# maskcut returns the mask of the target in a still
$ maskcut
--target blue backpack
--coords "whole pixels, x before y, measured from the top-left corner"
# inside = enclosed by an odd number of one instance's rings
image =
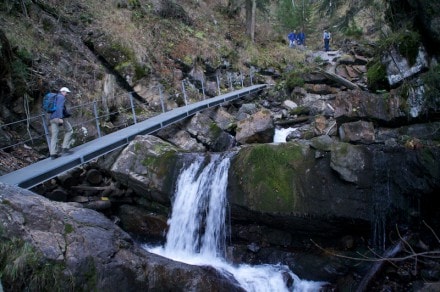
[[[53,93],[49,92],[44,96],[43,100],[43,104],[42,106],[44,111],[48,113],[52,113],[56,111],[57,107],[56,108],[57,93]]]

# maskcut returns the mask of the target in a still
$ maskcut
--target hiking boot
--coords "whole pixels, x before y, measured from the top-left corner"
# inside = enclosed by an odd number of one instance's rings
[[[58,154],[51,154],[50,157],[53,161],[55,159],[59,157],[61,156]]]
[[[68,155],[73,153],[73,151],[67,148],[63,148],[62,150],[62,154],[64,155]]]

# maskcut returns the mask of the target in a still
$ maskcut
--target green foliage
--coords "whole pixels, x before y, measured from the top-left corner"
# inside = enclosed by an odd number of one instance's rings
[[[412,65],[415,63],[417,56],[419,52],[420,42],[420,36],[418,32],[408,30],[403,28],[399,30],[392,33],[386,37],[382,39],[379,43],[378,52],[388,51],[390,48],[394,48],[398,50],[398,52],[408,60],[410,65]]]
[[[362,28],[358,27],[355,23],[352,23],[346,28],[344,30],[345,35],[349,37],[353,37],[359,39],[362,37],[363,33]]]
[[[144,14],[143,10],[139,9],[136,9],[132,11],[131,20],[134,21],[134,22],[143,20],[145,18],[145,14]]]
[[[87,12],[84,12],[80,14],[80,21],[84,24],[91,24],[93,21],[93,15],[91,13]]]
[[[436,65],[423,75],[422,78],[425,88],[425,102],[428,107],[436,110],[440,109],[440,65]]]
[[[73,232],[74,230],[73,226],[70,224],[65,224],[65,226],[64,230],[66,234],[69,234]]]
[[[314,62],[318,64],[319,66],[319,64],[323,64],[324,62],[324,58],[323,60],[321,56],[317,56],[316,58],[315,56]]]
[[[305,34],[311,29],[312,25],[311,20],[313,12],[313,6],[310,0],[299,2],[293,7],[291,0],[280,0],[276,13],[280,24],[281,24],[281,31],[291,31],[295,29],[298,31],[304,29]]]
[[[367,77],[367,81],[369,89],[373,91],[381,90],[388,87],[388,82],[386,76],[386,69],[384,65],[378,60],[376,60],[376,61],[368,65]]]
[[[22,240],[14,238],[8,239],[3,238],[0,242],[0,269],[2,284],[6,291],[66,291],[62,288],[69,287],[73,290],[71,278],[67,279],[63,273],[64,269],[62,264],[45,260],[41,254],[34,249],[32,245]]]
[[[128,0],[128,3],[129,7],[133,9],[133,8],[140,7],[140,1],[138,0]]]
[[[28,67],[21,59],[17,58],[12,62],[11,66],[12,70],[12,78],[14,81],[15,90],[15,94],[19,96],[24,94],[26,92],[26,88],[27,82],[29,76]]]
[[[2,0],[4,1],[0,1],[0,11],[4,11],[11,14],[17,14],[22,13],[23,15],[26,11],[23,11],[23,4],[26,10],[28,10],[28,5],[32,3],[32,1],[30,0]]]
[[[331,16],[334,15],[334,14],[341,5],[345,4],[346,1],[342,0],[323,0],[317,2],[318,11],[319,11]]]
[[[292,91],[295,87],[302,87],[304,84],[304,80],[301,75],[298,71],[292,71],[287,75],[286,80],[286,88],[288,91]]]
[[[135,80],[138,80],[146,76],[150,73],[150,69],[148,66],[137,63],[135,63],[134,66],[135,73],[134,76]]]

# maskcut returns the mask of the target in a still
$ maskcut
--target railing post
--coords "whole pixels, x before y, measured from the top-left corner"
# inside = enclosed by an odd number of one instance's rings
[[[187,97],[185,89],[184,80],[182,80],[182,89],[184,97],[185,105],[189,105],[187,103]]]
[[[228,76],[229,86],[231,91],[233,91],[232,84],[232,75],[229,71],[227,75]]]
[[[250,70],[250,78],[251,86],[253,86],[253,67],[251,67]]]
[[[129,95],[130,103],[133,117],[133,121],[135,125],[137,122],[137,120],[135,110],[133,98],[132,92],[130,92]]]
[[[95,117],[96,124],[98,135],[98,137],[101,137],[101,133],[99,123],[99,117],[98,115],[97,104],[95,100],[93,103],[93,110]]]
[[[157,86],[159,87],[160,101],[163,114],[164,112],[165,114],[165,107],[163,99],[163,95],[161,85]]]
[[[206,98],[204,85],[204,81],[202,78],[200,81],[201,83],[203,96],[203,100]]]
[[[42,122],[45,134],[46,140],[49,150],[50,150],[50,143],[49,132],[47,123],[45,114],[43,111],[42,118]]]
[[[218,95],[221,95],[220,86],[220,82],[218,74],[216,76],[218,91]]]
[[[243,74],[241,70],[240,73],[240,77],[242,89],[244,86]]]

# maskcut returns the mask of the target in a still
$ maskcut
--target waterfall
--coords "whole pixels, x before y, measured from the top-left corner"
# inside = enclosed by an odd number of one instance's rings
[[[286,139],[288,135],[292,132],[296,130],[296,128],[292,128],[291,127],[287,128],[275,129],[274,137],[273,142],[278,143],[282,143],[286,142]]]
[[[373,196],[372,221],[372,246],[379,251],[385,251],[387,244],[387,217],[390,212],[391,201],[390,188],[390,176],[389,169],[387,166],[386,154],[382,151],[373,151],[374,171],[374,176],[375,176],[373,188],[374,188]]]
[[[149,251],[169,258],[174,260],[197,265],[210,265],[222,272],[231,273],[244,289],[248,291],[318,291],[323,283],[301,280],[284,265],[265,265],[251,266],[242,264],[238,266],[227,263],[224,256],[226,244],[226,192],[231,154],[212,154],[207,162],[203,156],[197,156],[190,165],[182,170],[177,181],[171,216],[168,222],[169,229],[164,247],[144,247]],[[288,281],[289,277],[292,281]]]

